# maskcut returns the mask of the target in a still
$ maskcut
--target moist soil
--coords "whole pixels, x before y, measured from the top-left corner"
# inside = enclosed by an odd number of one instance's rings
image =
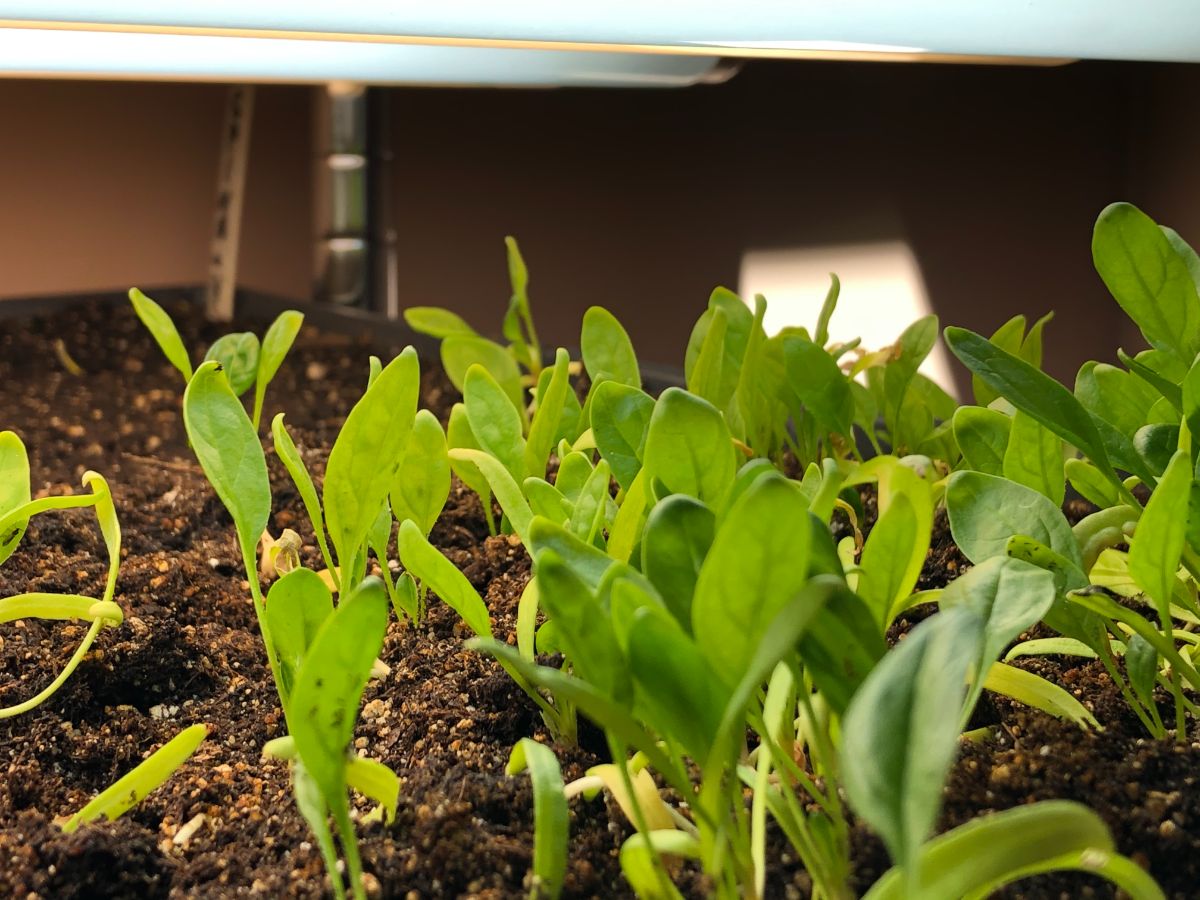
[[[0,429],[15,429],[29,449],[35,497],[79,492],[84,471],[98,470],[111,485],[124,535],[116,600],[126,613],[123,626],[105,630],[65,687],[35,711],[0,722],[0,895],[19,898],[322,897],[331,893],[319,854],[292,800],[285,764],[260,758],[263,743],[285,732],[230,522],[187,447],[180,414],[183,383],[127,308],[96,301],[43,317],[0,320]],[[434,598],[420,627],[391,622],[381,658],[391,671],[368,686],[354,747],[392,767],[402,779],[398,816],[393,824],[358,822],[369,892],[376,897],[518,897],[527,894],[532,844],[532,805],[528,779],[503,774],[510,748],[523,736],[549,741],[535,708],[494,663],[461,647],[468,632],[449,609]],[[1182,743],[1149,740],[1099,665],[1060,657],[1020,662],[1067,688],[1104,723],[1104,733],[1091,733],[987,694],[972,725],[994,725],[995,739],[964,746],[948,783],[942,830],[986,813],[1042,799],[1067,798],[1087,803],[1106,820],[1120,850],[1151,870],[1170,897],[1194,897],[1200,873],[1200,799],[1192,789],[1200,757],[1200,734]],[[318,484],[332,439],[366,383],[368,346],[360,341],[307,328],[268,391],[266,421],[280,408]],[[0,568],[0,597],[33,590],[98,595],[104,583],[106,555],[89,509],[35,516],[18,552]],[[518,543],[489,535],[478,498],[457,482],[431,538],[485,596],[496,633],[514,643],[516,603],[529,576],[530,561]],[[167,783],[120,819],[62,834],[56,824],[188,724],[207,724],[210,737]],[[616,855],[629,830],[611,802],[576,799],[571,804],[571,854],[565,894],[574,897],[628,897]],[[20,702],[49,683],[85,634],[80,624],[27,620],[0,626],[0,707]],[[302,503],[266,441],[274,499],[271,531],[294,527],[306,541],[305,563],[320,566]],[[1088,875],[1068,875],[1026,880],[1004,897],[1113,897],[1110,886]],[[807,897],[808,879],[781,837],[771,833],[769,896]],[[941,519],[919,587],[940,587],[967,567]],[[854,887],[863,892],[889,865],[883,846],[865,828],[854,827]],[[224,331],[204,324],[190,303],[167,304],[194,355]],[[426,364],[422,403],[443,418],[458,395],[435,365]],[[556,748],[568,780],[607,758],[585,728],[580,749]],[[686,896],[705,896],[704,879],[684,869],[678,883]],[[896,624],[894,641],[923,616],[919,607]],[[62,350],[83,372],[69,373]]]

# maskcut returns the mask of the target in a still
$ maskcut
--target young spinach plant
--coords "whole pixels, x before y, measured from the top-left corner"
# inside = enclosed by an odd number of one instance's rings
[[[92,493],[31,499],[29,460],[24,445],[13,431],[0,432],[0,565],[17,550],[31,517],[45,511],[93,507],[109,561],[106,583],[100,599],[83,595],[30,592],[0,599],[0,624],[21,619],[78,620],[90,623],[84,638],[57,676],[43,689],[25,701],[0,709],[0,718],[8,718],[32,710],[52,696],[66,681],[79,665],[103,628],[119,626],[123,621],[123,611],[113,599],[120,565],[120,528],[108,483],[98,473],[87,471],[82,482]]]
[[[274,377],[292,346],[305,317],[296,310],[286,310],[273,321],[261,341],[251,332],[230,333],[221,337],[210,346],[204,359],[220,362],[234,392],[239,397],[251,388],[255,389],[251,420],[256,432],[259,428],[267,386]],[[168,360],[183,376],[185,383],[189,382],[194,374],[189,354],[176,327],[167,312],[158,304],[135,287],[129,290],[129,297],[136,314],[149,331]]]

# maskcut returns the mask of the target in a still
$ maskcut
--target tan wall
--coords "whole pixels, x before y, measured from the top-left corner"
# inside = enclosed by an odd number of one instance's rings
[[[947,320],[989,330],[1015,312],[1060,311],[1049,337],[1051,371],[1066,377],[1088,356],[1110,358],[1122,324],[1091,267],[1088,240],[1095,215],[1108,201],[1129,196],[1166,221],[1200,218],[1200,206],[1174,184],[1194,185],[1185,143],[1166,140],[1189,93],[1176,68],[1086,63],[1053,69],[759,62],[726,84],[678,91],[395,91],[391,101],[397,162],[393,207],[401,229],[401,301],[454,306],[483,328],[496,328],[507,294],[501,237],[517,234],[531,266],[533,298],[546,342],[575,343],[581,309],[595,302],[609,306],[626,322],[640,350],[650,358],[677,362],[690,325],[715,283],[735,284],[745,249],[901,237],[914,247],[936,309]],[[220,86],[0,82],[0,180],[0,296],[22,296],[200,281],[204,273],[223,93]],[[310,89],[276,87],[259,89],[243,237],[242,283],[283,296],[306,297],[310,281]]]
[[[0,80],[0,234],[0,296],[19,297],[202,282],[205,277],[216,184],[220,128],[226,89],[216,85],[199,85]],[[264,88],[260,90],[251,156],[244,223],[243,284],[288,295],[304,296],[309,285],[308,90],[297,88]]]

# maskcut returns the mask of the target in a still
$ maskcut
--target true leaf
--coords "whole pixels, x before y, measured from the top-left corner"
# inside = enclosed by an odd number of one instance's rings
[[[1023,360],[993,345],[979,335],[962,328],[949,327],[944,331],[947,343],[958,358],[1003,397],[1063,439],[1082,450],[1106,475],[1113,479],[1109,458],[1096,423],[1075,397],[1063,386]]]
[[[1113,296],[1153,346],[1170,349],[1186,365],[1190,365],[1200,350],[1200,299],[1186,259],[1180,255],[1160,228],[1140,210],[1128,203],[1114,203],[1101,212],[1095,226],[1092,243],[1093,260],[1098,272]]]
[[[581,356],[593,386],[609,379],[636,388],[641,388],[641,378],[636,354],[627,333],[616,317],[602,307],[592,306],[583,315],[580,343]]]
[[[998,411],[981,407],[965,406],[959,408],[953,415],[953,429],[955,439],[967,465],[974,470],[991,475],[1002,475],[1006,450],[1008,446],[1012,423],[1012,419]]]
[[[327,542],[323,511],[317,491],[297,448],[286,429],[283,413],[278,413],[272,421],[272,433],[274,448],[277,456],[283,464],[299,493],[313,528],[327,567],[332,571],[334,564]]]
[[[1034,489],[1045,496],[1058,506],[1063,504],[1065,493],[1065,481],[1062,439],[1018,409],[1013,417],[1009,442],[1003,458],[1002,474],[1007,479]]]
[[[671,492],[687,494],[710,504],[717,502],[733,480],[735,472],[734,450],[730,433],[720,412],[711,403],[677,388],[669,388],[660,396],[650,420],[643,461],[652,478],[662,481]]]
[[[440,339],[448,338],[455,335],[466,336],[476,336],[475,330],[460,316],[446,309],[435,307],[409,307],[403,311],[404,320],[414,331]]]
[[[304,568],[297,568],[276,581],[268,592],[266,614],[271,639],[274,643],[281,673],[280,695],[286,707],[303,660],[320,627],[333,610],[332,594],[322,579],[312,571]]]
[[[630,668],[642,689],[641,695],[655,723],[680,744],[693,759],[704,759],[711,750],[730,691],[714,673],[707,657],[669,614],[651,607],[644,607],[635,613],[629,633]]]
[[[254,383],[258,370],[260,350],[258,337],[250,332],[227,334],[217,339],[210,347],[204,361],[215,360],[223,366],[232,389],[239,396],[245,393]]]
[[[946,491],[946,507],[954,540],[966,556],[976,565],[991,557],[1005,555],[1008,541],[1013,535],[1027,535],[1039,541],[1072,562],[1078,568],[1082,568],[1082,561],[1070,527],[1058,506],[1038,492],[1005,479],[976,472],[962,471],[951,475]]]
[[[641,470],[650,422],[655,405],[654,399],[638,388],[612,381],[606,381],[595,388],[590,403],[591,426],[600,455],[608,461],[619,484],[626,490]]]
[[[914,628],[903,641],[879,663],[860,688],[844,716],[842,734],[842,770],[844,787],[855,811],[880,835],[894,861],[907,870],[914,885],[919,851],[936,820],[941,804],[942,787],[957,750],[959,719],[966,679],[977,659],[982,626],[976,614],[964,608],[942,612]]]
[[[667,606],[686,631],[691,629],[691,605],[701,567],[714,539],[715,517],[710,509],[696,499],[683,495],[673,495],[655,506],[648,516],[643,536],[641,566],[643,572],[656,587]]]
[[[298,754],[327,802],[335,809],[338,802],[345,805],[347,751],[352,737],[362,695],[375,660],[381,650],[389,614],[389,603],[382,582],[375,578],[368,578],[342,598],[337,608],[320,626],[305,655],[288,706],[288,724]]]
[[[978,616],[982,624],[982,638],[974,668],[977,675],[987,671],[1007,645],[1025,630],[1041,620],[1055,600],[1056,590],[1054,578],[1049,572],[1018,559],[992,557],[951,582],[942,593],[939,604],[944,610],[964,605]],[[964,728],[983,686],[981,678],[977,677],[965,701],[962,724]]]
[[[808,578],[807,563],[811,531],[808,512],[791,485],[780,475],[760,479],[742,496],[724,518],[698,576],[692,608],[692,632],[714,669],[730,686],[738,681],[770,621],[803,587]]]

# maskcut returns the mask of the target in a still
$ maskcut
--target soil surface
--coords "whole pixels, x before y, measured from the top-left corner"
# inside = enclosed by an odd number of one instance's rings
[[[126,615],[123,626],[106,630],[65,687],[33,712],[0,721],[0,895],[22,898],[321,897],[330,891],[320,857],[292,800],[285,764],[259,758],[263,744],[284,731],[230,520],[187,449],[180,413],[183,384],[126,306],[88,305],[36,319],[0,320],[0,428],[17,430],[30,452],[35,497],[81,492],[80,477],[91,468],[104,475],[112,488],[124,535],[117,598]],[[394,824],[357,824],[371,894],[381,897],[516,897],[525,895],[533,843],[529,780],[503,774],[510,747],[523,736],[548,740],[535,708],[493,662],[461,648],[468,633],[449,609],[434,599],[420,628],[392,621],[382,657],[391,672],[368,685],[355,748],[391,766],[402,778],[399,813]],[[1094,734],[987,695],[973,724],[995,726],[996,740],[965,746],[949,782],[941,827],[952,827],[987,811],[1055,797],[1083,800],[1108,822],[1120,850],[1149,867],[1171,897],[1195,897],[1200,869],[1200,798],[1192,788],[1200,753],[1197,733],[1181,744],[1147,739],[1100,666],[1067,658],[1022,663],[1071,690],[1106,727]],[[266,419],[285,407],[289,429],[319,484],[330,443],[367,378],[367,346],[307,328],[268,391]],[[97,595],[103,589],[106,553],[89,509],[37,515],[17,553],[0,568],[0,597],[35,590]],[[504,537],[489,537],[478,498],[457,483],[431,540],[465,571],[489,604],[496,633],[513,640],[517,600],[530,572],[525,551]],[[90,825],[64,836],[56,824],[186,725],[208,724],[211,736],[166,784],[117,822]],[[77,624],[28,620],[0,626],[0,707],[21,701],[47,685],[76,647],[86,628]],[[628,831],[615,806],[572,800],[568,897],[627,897],[616,855]],[[302,504],[267,442],[275,505],[270,529],[296,528],[306,540],[306,563],[320,567]],[[1109,886],[1086,875],[1027,880],[1006,897],[1114,896]],[[771,835],[769,896],[807,897],[807,878],[778,834]],[[942,586],[968,565],[955,548],[942,521],[920,587]],[[862,891],[889,866],[883,847],[865,828],[854,829],[855,887]],[[223,330],[204,325],[189,304],[168,304],[195,359]],[[435,367],[426,365],[423,404],[444,417],[457,394]],[[605,758],[584,739],[584,749],[558,752],[568,780]],[[687,896],[704,896],[703,881],[685,870],[679,884]],[[919,607],[898,624],[896,639],[924,613]],[[84,370],[72,375],[56,345]]]

